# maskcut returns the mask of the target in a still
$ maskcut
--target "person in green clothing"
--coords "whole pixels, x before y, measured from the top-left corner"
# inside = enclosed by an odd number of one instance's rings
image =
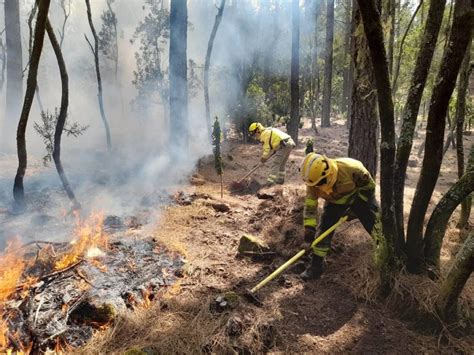
[[[255,122],[249,126],[249,133],[263,144],[263,151],[260,160],[263,163],[269,159],[274,154],[276,155],[272,162],[271,171],[267,179],[267,183],[270,185],[279,184],[283,184],[285,181],[285,170],[288,159],[292,150],[296,145],[290,136],[286,133],[276,128],[268,127],[264,127],[261,123]]]
[[[309,153],[304,159],[301,170],[302,178],[306,185],[306,195],[304,209],[304,225],[305,231],[304,238],[306,243],[311,243],[317,235],[318,199],[322,198],[325,202],[319,226],[319,235],[335,224],[339,219],[350,211],[358,218],[368,233],[371,235],[379,208],[375,199],[375,182],[369,172],[360,161],[350,158],[344,158],[330,159],[321,154]],[[316,279],[320,277],[324,271],[324,258],[330,249],[333,232],[312,248],[311,264],[300,276],[305,280]]]

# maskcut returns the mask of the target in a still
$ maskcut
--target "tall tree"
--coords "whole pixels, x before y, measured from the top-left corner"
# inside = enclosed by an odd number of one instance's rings
[[[410,86],[402,115],[402,125],[397,147],[395,171],[394,176],[395,192],[394,196],[395,200],[395,210],[397,218],[397,226],[399,242],[405,244],[404,227],[404,213],[403,209],[405,180],[408,162],[413,143],[413,136],[415,131],[417,118],[424,88],[426,84],[442,21],[446,0],[431,0],[430,5],[419,52],[418,53],[414,70],[411,79]]]
[[[299,16],[300,18],[299,0],[292,0],[292,41],[291,64],[290,91],[291,97],[290,120],[287,127],[288,132],[296,143],[298,142],[298,133],[300,120],[299,113],[299,59],[300,25]]]
[[[385,269],[382,269],[382,278],[384,291],[388,290],[390,286],[390,275],[396,267],[397,260],[401,254],[401,246],[398,242],[394,209],[393,202],[393,175],[394,169],[395,147],[394,108],[392,98],[387,57],[384,45],[384,37],[381,19],[377,6],[374,0],[358,0],[360,10],[371,57],[377,91],[379,114],[381,130],[381,141],[380,145],[381,161],[381,172],[380,176],[381,194],[381,213],[382,231],[384,239],[385,249],[384,259]]]
[[[334,0],[327,0],[326,27],[325,55],[324,78],[322,112],[321,127],[330,127],[331,102],[332,100],[332,77],[333,55],[334,22]]]
[[[175,151],[178,157],[187,151],[188,141],[188,130],[187,126],[188,114],[187,66],[187,20],[188,20],[186,0],[171,0],[170,17],[170,39],[169,62],[170,100],[170,142],[178,148]]]
[[[352,20],[354,16],[352,12],[352,6],[353,0],[346,0],[344,4],[345,8],[345,16],[344,14],[345,22],[344,49],[344,55],[343,84],[342,94],[341,99],[341,112],[344,114],[351,114],[348,110],[348,103],[350,99],[351,92],[352,86],[352,78],[353,72],[351,56],[353,47],[352,46],[352,39],[354,32],[354,24]]]
[[[68,196],[72,204],[72,209],[76,210],[80,209],[80,206],[66,176],[61,160],[61,138],[66,123],[69,100],[69,93],[68,76],[66,66],[61,49],[61,45],[58,41],[49,20],[46,21],[46,30],[58,63],[61,81],[61,101],[59,114],[54,135],[54,143],[52,155],[59,177]],[[61,37],[63,40],[64,36]]]
[[[118,49],[118,40],[117,21],[117,17],[115,12],[112,7],[112,5],[115,0],[106,0],[107,10],[103,11],[101,16],[102,22],[102,27],[99,33],[99,48],[102,53],[109,59],[114,63],[114,75],[116,82],[118,79],[118,64],[119,60]]]
[[[215,37],[222,18],[225,5],[225,0],[221,0],[221,3],[216,15],[214,23],[208,43],[205,60],[204,73],[204,92],[206,115],[206,121],[208,133],[209,137],[211,137],[211,117],[210,113],[209,90],[209,71],[211,55]]]
[[[6,49],[7,58],[6,63],[7,80],[6,91],[6,100],[5,123],[3,135],[0,138],[4,143],[12,136],[10,131],[14,126],[14,122],[16,122],[21,110],[21,99],[23,96],[23,88],[22,73],[23,69],[22,58],[22,44],[20,20],[19,0],[4,0],[5,29]],[[6,144],[8,147],[10,144]]]
[[[456,149],[457,155],[458,177],[461,178],[464,173],[464,159],[463,136],[463,131],[466,109],[466,95],[468,91],[469,80],[472,68],[470,64],[470,59],[471,43],[469,43],[462,65],[458,84],[456,108]],[[457,227],[460,228],[464,228],[468,222],[471,210],[472,199],[469,196],[467,199],[463,200],[461,210],[460,218]]]
[[[448,45],[442,59],[433,91],[431,99],[426,130],[425,152],[419,178],[410,212],[407,229],[407,243],[408,265],[409,271],[417,272],[422,263],[423,231],[423,224],[426,212],[435,186],[437,181],[442,161],[442,154],[446,117],[449,101],[455,86],[457,76],[468,44],[471,40],[474,17],[474,8],[471,0],[457,0],[455,4],[452,26]]]
[[[3,38],[4,30],[0,31],[0,59],[1,63],[0,72],[0,93],[3,89],[3,87],[5,80],[6,59],[6,46],[5,46]]]
[[[17,151],[19,164],[15,178],[13,190],[13,194],[16,205],[20,209],[24,209],[25,203],[23,180],[27,166],[27,157],[25,133],[37,83],[37,75],[39,63],[43,47],[45,32],[45,28],[50,4],[50,0],[39,0],[38,13],[35,28],[32,55],[31,55],[24,100],[17,131]]]
[[[376,177],[377,167],[378,115],[377,110],[377,97],[371,59],[365,34],[364,34],[362,21],[357,3],[355,3],[354,13],[355,17],[354,43],[352,56],[354,65],[354,77],[352,91],[351,116],[349,130],[349,138],[348,155],[363,162],[372,175]]]
[[[108,151],[111,151],[112,147],[110,131],[108,120],[105,113],[102,82],[100,69],[99,46],[99,39],[97,34],[93,23],[90,2],[90,0],[85,0],[87,9],[87,14],[89,25],[93,36],[94,42],[93,46],[90,41],[86,35],[85,36],[94,57],[95,67],[97,80],[98,92],[97,96],[98,98],[99,108],[102,121],[105,129],[107,146]]]

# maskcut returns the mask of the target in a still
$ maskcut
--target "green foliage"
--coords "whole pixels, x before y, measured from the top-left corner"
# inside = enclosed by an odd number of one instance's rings
[[[34,129],[41,137],[45,145],[46,153],[43,157],[43,162],[44,166],[48,166],[51,161],[54,147],[54,136],[57,123],[59,115],[57,108],[55,108],[54,114],[47,111],[41,111],[41,123],[34,122]],[[71,136],[76,137],[81,135],[87,130],[89,126],[83,126],[76,122],[70,124],[66,119],[65,125],[63,131],[66,132],[67,136]]]
[[[117,18],[111,7],[115,0],[107,0],[108,9],[104,11],[101,16],[102,24],[101,29],[99,33],[99,50],[103,53],[105,57],[117,63],[118,58],[117,37],[117,32],[116,28],[117,24]]]
[[[214,151],[214,159],[216,172],[219,176],[223,174],[223,165],[222,161],[220,145],[221,141],[221,130],[218,118],[216,115],[215,120],[215,121],[213,125],[212,140],[212,144],[214,145],[213,153]]]
[[[169,95],[169,81],[168,70],[164,68],[168,59],[164,52],[167,50],[169,37],[169,12],[165,5],[165,0],[146,0],[142,10],[149,11],[144,20],[140,22],[136,29],[131,42],[140,41],[139,50],[135,52],[136,68],[132,82],[138,91],[137,96],[132,103],[134,110],[145,113],[150,103],[163,106],[168,105]],[[198,74],[198,66],[194,60],[188,59],[188,96],[195,97],[202,86],[202,81]],[[191,24],[188,24],[188,30],[192,29]]]
[[[140,22],[136,29],[131,42],[140,41],[139,50],[135,53],[136,65],[137,69],[133,72],[134,78],[132,82],[138,90],[137,98],[133,102],[134,109],[141,111],[146,108],[149,102],[159,104],[166,105],[168,100],[169,92],[167,77],[167,73],[163,68],[163,55],[169,35],[169,12],[164,6],[163,0],[146,0],[143,9],[149,11],[144,20]]]

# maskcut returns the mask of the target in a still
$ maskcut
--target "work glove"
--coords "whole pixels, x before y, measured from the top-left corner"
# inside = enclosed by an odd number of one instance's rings
[[[261,163],[263,164],[269,159],[265,157],[261,157],[260,160]]]
[[[374,190],[370,189],[359,189],[359,190],[358,194],[360,199],[366,202],[371,198],[374,193]]]

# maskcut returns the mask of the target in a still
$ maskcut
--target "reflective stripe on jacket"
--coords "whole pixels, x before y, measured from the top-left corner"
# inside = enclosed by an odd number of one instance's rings
[[[350,204],[357,193],[362,200],[367,201],[369,195],[375,191],[375,182],[368,171],[359,160],[348,158],[340,158],[334,160],[338,166],[337,178],[332,188],[325,192],[317,186],[307,186],[306,196],[304,210],[304,226],[316,227],[317,223],[317,216],[318,198],[322,198],[327,201],[334,204]]]
[[[280,146],[281,141],[290,139],[290,136],[284,132],[278,129],[274,128],[268,127],[261,132],[259,140],[263,143],[263,149],[262,158],[268,158],[272,152],[278,150]]]

